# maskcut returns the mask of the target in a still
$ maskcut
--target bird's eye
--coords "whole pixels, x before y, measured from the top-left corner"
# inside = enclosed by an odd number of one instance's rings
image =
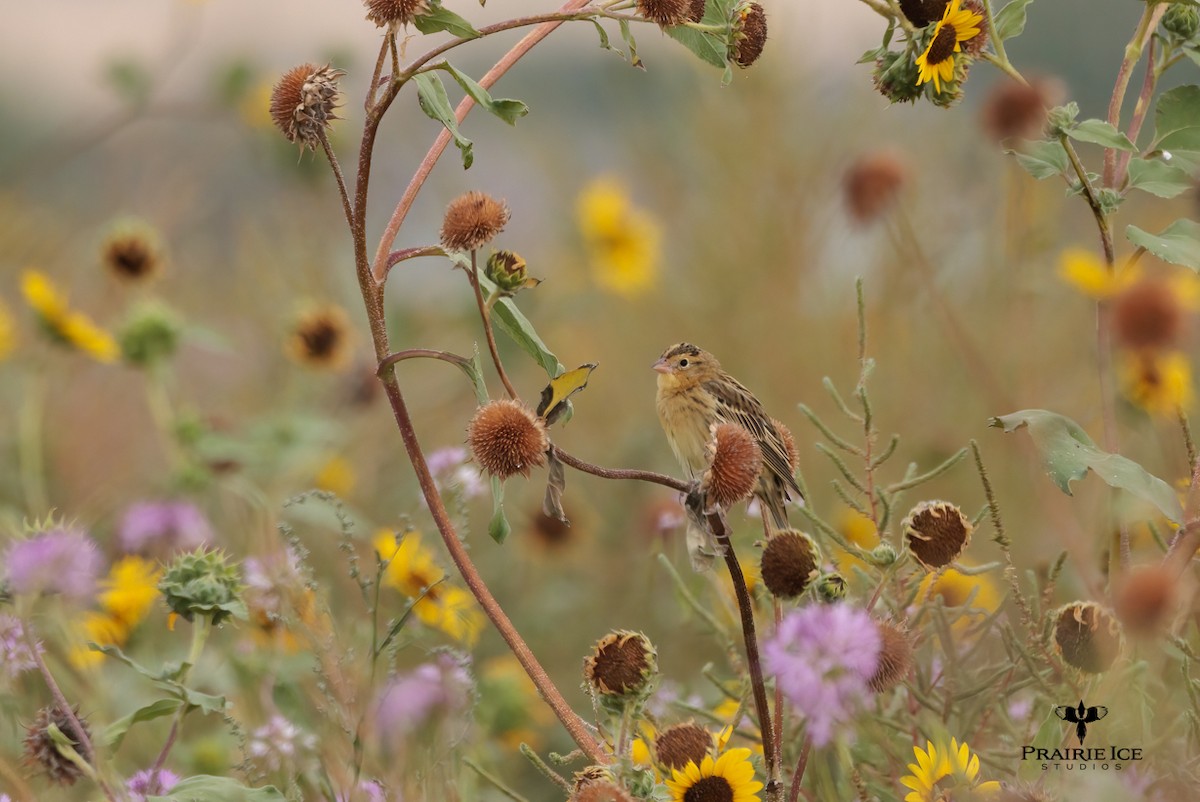
[[[689,364],[689,360],[685,358],[680,360],[679,365],[682,368],[686,368]]]

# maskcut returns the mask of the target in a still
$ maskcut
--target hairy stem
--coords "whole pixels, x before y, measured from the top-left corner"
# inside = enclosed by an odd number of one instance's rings
[[[470,366],[470,360],[462,356],[445,351],[429,349],[412,348],[391,354],[381,360],[377,369],[377,375],[382,377],[390,367],[402,361],[417,358],[427,358],[441,360],[462,368]]]
[[[1120,118],[1126,92],[1135,66],[1140,59],[1143,48],[1153,33],[1169,6],[1165,3],[1149,4],[1148,2],[1132,38],[1125,48],[1124,57],[1118,72],[1108,109],[1108,121],[1115,129],[1120,130]],[[1104,157],[1103,185],[1107,187],[1115,187],[1117,156],[1117,149],[1106,147]]]
[[[1152,37],[1149,42],[1147,57],[1147,65],[1142,85],[1127,135],[1131,142],[1136,143],[1153,97],[1159,74],[1156,70],[1155,42]],[[1113,187],[1118,189],[1124,182],[1127,169],[1133,153],[1122,151],[1118,153],[1116,169],[1113,179]]]

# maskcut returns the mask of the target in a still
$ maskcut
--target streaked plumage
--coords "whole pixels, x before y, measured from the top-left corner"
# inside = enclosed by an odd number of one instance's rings
[[[785,500],[801,496],[783,437],[756,397],[744,386],[724,371],[715,357],[690,343],[680,343],[667,349],[653,367],[658,372],[657,409],[667,439],[685,471],[694,479],[706,469],[708,462],[706,447],[711,438],[711,426],[721,423],[736,423],[754,435],[762,451],[763,469],[755,495],[769,512],[775,529],[788,528]]]

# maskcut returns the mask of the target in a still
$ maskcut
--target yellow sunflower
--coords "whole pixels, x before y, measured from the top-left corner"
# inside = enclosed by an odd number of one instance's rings
[[[954,54],[961,51],[961,42],[968,40],[980,34],[983,17],[976,12],[961,9],[961,0],[951,0],[946,7],[941,20],[937,24],[926,50],[917,58],[915,63],[919,70],[917,85],[921,85],[932,80],[935,86],[935,91],[941,92],[941,82],[954,80]]]
[[[646,212],[634,206],[623,185],[611,178],[598,178],[585,187],[577,201],[577,216],[579,228],[585,242],[595,281],[603,290],[627,298],[635,298],[652,289],[659,271],[661,231],[658,222]]]
[[[22,291],[28,304],[34,311],[47,334],[56,342],[80,350],[99,362],[106,363],[115,363],[121,352],[114,338],[83,313],[70,309],[66,299],[46,275],[36,270],[26,270],[22,277]]]
[[[681,770],[674,769],[672,778],[666,783],[671,793],[672,802],[692,802],[697,799],[720,799],[726,802],[759,802],[758,792],[763,788],[763,784],[754,780],[754,769],[749,759],[752,750],[744,748],[737,748],[726,751],[715,760],[710,756],[705,757],[699,766],[692,760]]]
[[[1085,248],[1072,247],[1064,250],[1060,255],[1058,272],[1061,279],[1071,285],[1082,294],[1097,299],[1106,299],[1115,297],[1137,283],[1142,278],[1142,271],[1136,262],[1126,261],[1110,270],[1103,260],[1094,252]],[[1188,289],[1181,285],[1180,290]]]
[[[1165,417],[1174,417],[1179,410],[1189,408],[1193,399],[1191,368],[1186,355],[1178,350],[1163,353],[1145,352],[1129,352],[1122,355],[1119,366],[1122,390],[1130,401],[1150,414]]]
[[[979,782],[979,757],[971,753],[967,743],[960,744],[953,738],[949,747],[936,747],[928,740],[926,751],[917,746],[912,747],[918,764],[908,764],[911,774],[901,778],[901,783],[911,790],[904,798],[904,802],[929,802],[949,798],[947,792],[954,788],[984,799],[999,791],[1001,787],[997,781]]]
[[[100,605],[112,618],[121,622],[130,630],[143,620],[151,610],[159,595],[158,584],[162,571],[152,562],[139,556],[125,556],[113,565],[107,578],[101,582],[102,591],[99,596]]]
[[[931,602],[934,597],[939,597],[946,608],[955,632],[961,632],[980,622],[998,609],[1003,600],[1002,593],[988,574],[971,575],[962,573],[951,567],[940,572],[927,574],[921,582],[916,599],[918,603]],[[970,608],[964,607],[970,599]]]

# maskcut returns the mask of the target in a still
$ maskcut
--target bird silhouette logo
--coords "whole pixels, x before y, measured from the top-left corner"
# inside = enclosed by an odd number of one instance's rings
[[[1057,706],[1054,711],[1057,717],[1063,720],[1076,725],[1076,732],[1081,747],[1085,739],[1087,731],[1087,725],[1104,718],[1108,713],[1108,709],[1103,706],[1086,707],[1081,699],[1077,707],[1063,706]]]

